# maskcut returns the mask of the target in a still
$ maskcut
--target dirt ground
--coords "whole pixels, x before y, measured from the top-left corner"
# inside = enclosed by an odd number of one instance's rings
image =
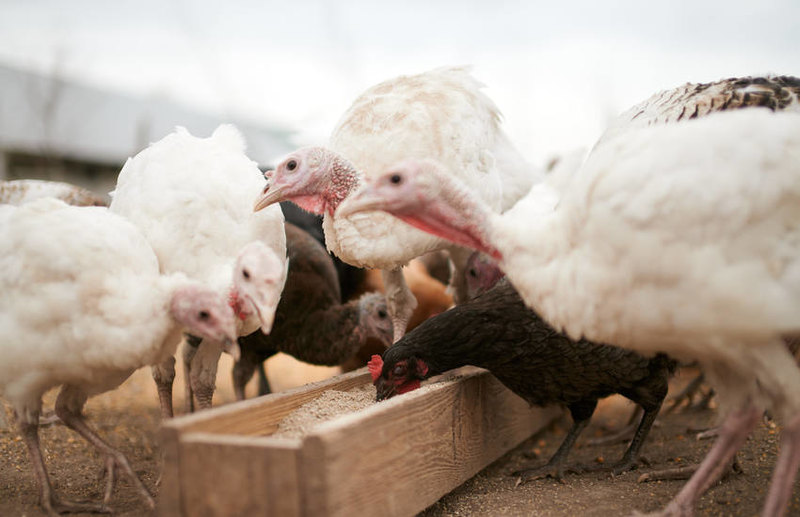
[[[702,459],[713,440],[696,440],[696,430],[715,424],[715,410],[661,414],[643,449],[643,454],[652,466],[615,477],[603,474],[570,475],[563,483],[548,479],[533,481],[517,486],[510,472],[532,462],[537,464],[545,462],[556,449],[569,425],[567,417],[523,443],[421,514],[425,517],[462,516],[596,516],[629,515],[633,510],[654,511],[664,506],[682,485],[684,481],[636,482],[640,475],[652,468],[682,465]],[[139,371],[117,391],[91,399],[85,408],[90,424],[113,445],[126,454],[145,484],[155,492],[159,466],[158,430],[159,416],[154,387],[148,369]],[[738,459],[744,472],[732,475],[709,491],[701,500],[698,515],[741,516],[757,515],[766,492],[778,449],[779,426],[764,423],[747,442]],[[41,441],[51,477],[58,494],[73,500],[99,500],[102,496],[101,459],[82,439],[61,425],[52,425],[41,429]],[[38,495],[24,445],[12,427],[8,410],[5,423],[0,420],[0,516],[39,516]],[[602,434],[625,423],[633,406],[623,398],[613,397],[601,403],[593,422],[579,441],[570,459],[579,462],[613,461],[622,455],[626,445],[587,445],[585,440]],[[148,511],[126,480],[121,479],[110,504],[118,516],[148,515]],[[333,374],[335,370],[298,371],[297,367],[284,365],[292,374],[279,382],[269,369],[274,386],[287,388],[307,377],[314,380]],[[214,396],[216,405],[233,400],[229,377],[230,363],[227,359],[220,366],[218,393]],[[800,515],[800,490],[796,488],[788,515]],[[691,377],[692,372],[680,373],[673,382],[673,393]],[[176,382],[176,408],[182,407],[182,386],[179,378]],[[46,398],[45,408],[52,407],[53,394]]]

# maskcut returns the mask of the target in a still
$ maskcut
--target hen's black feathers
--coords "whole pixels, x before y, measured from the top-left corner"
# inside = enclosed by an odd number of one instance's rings
[[[558,403],[566,405],[583,400],[600,398],[616,393],[620,393],[643,405],[652,406],[660,403],[666,393],[668,375],[675,363],[662,355],[646,358],[628,350],[581,340],[576,342],[557,332],[526,306],[509,282],[504,281],[469,303],[459,306],[428,320],[387,350],[384,355],[385,368],[404,358],[415,356],[426,362],[432,375],[465,365],[479,366],[489,370],[510,389],[535,405]]]
[[[668,378],[677,364],[662,353],[650,359],[619,347],[597,344],[584,340],[574,341],[553,329],[525,305],[510,283],[503,279],[498,285],[472,300],[427,320],[384,352],[382,373],[377,381],[379,398],[395,393],[392,387],[406,381],[393,378],[396,364],[403,361],[410,366],[401,370],[413,375],[425,369],[417,366],[419,360],[428,367],[425,378],[466,364],[486,368],[506,386],[533,405],[562,404],[570,410],[574,423],[558,451],[545,466],[523,471],[519,475],[528,478],[550,475],[561,477],[565,468],[563,464],[576,438],[585,427],[597,404],[598,399],[618,393],[639,404],[644,410],[644,414],[628,449],[622,459],[608,468],[621,472],[634,467],[639,450],[668,391]]]

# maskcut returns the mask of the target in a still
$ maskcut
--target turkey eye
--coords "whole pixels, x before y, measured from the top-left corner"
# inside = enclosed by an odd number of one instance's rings
[[[477,275],[477,271],[474,268],[470,268],[468,271],[468,273],[471,277],[475,278],[479,275]]]
[[[207,311],[204,310],[199,312],[198,316],[200,320],[205,321],[209,320],[210,316],[210,315],[208,311]]]
[[[384,310],[379,308],[378,313],[379,318],[383,319],[387,317],[387,312]]]
[[[297,167],[297,161],[295,160],[291,160],[287,162],[286,167],[290,172],[295,170]]]
[[[403,376],[406,374],[406,365],[404,364],[397,364],[393,369],[393,375],[398,377]]]
[[[397,185],[401,183],[402,181],[402,176],[398,174],[393,174],[390,178],[390,182],[393,184]]]
[[[250,275],[249,271],[245,269],[245,270],[242,271],[242,275],[244,278],[249,280],[250,279]]]

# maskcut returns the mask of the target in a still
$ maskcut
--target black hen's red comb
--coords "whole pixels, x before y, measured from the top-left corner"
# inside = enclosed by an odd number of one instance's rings
[[[368,363],[368,369],[372,377],[373,383],[377,381],[380,376],[382,372],[383,365],[383,361],[381,356],[376,354],[377,355],[373,355]]]

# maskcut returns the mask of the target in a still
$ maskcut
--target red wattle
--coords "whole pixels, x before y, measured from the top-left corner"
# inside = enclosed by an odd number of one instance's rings
[[[421,384],[419,380],[413,380],[403,384],[398,387],[397,392],[399,394],[401,394],[415,390],[419,388]]]

